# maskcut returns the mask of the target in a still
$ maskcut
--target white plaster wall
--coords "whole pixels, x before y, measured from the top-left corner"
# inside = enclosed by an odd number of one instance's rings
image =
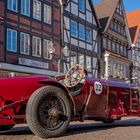
[[[64,22],[67,30],[68,29],[69,31],[70,27],[70,19],[66,17],[64,17]]]
[[[85,43],[83,41],[79,41],[79,47],[84,48],[85,48]]]
[[[87,19],[86,20],[90,23],[92,23],[92,17],[93,17],[91,12],[87,11],[86,12],[86,17]]]
[[[97,58],[93,57],[93,67],[96,68],[97,66]]]
[[[93,30],[93,40],[96,40],[97,42],[97,31],[95,30]]]
[[[70,39],[70,32],[66,30],[64,30],[64,41],[65,43],[69,43]]]
[[[71,38],[71,44],[77,46],[78,46],[78,40],[74,38]]]
[[[65,10],[69,12],[70,12],[70,3],[69,3],[66,8]]]
[[[87,47],[87,49],[92,51],[93,48],[91,47],[93,46],[87,43],[86,49]]]
[[[84,14],[80,12],[79,13],[79,17],[85,20],[85,14]]]
[[[89,9],[87,10],[92,11],[88,0],[86,0],[86,9]]]
[[[77,17],[78,15],[78,5],[72,2],[71,3],[71,10],[72,14],[76,15]]]

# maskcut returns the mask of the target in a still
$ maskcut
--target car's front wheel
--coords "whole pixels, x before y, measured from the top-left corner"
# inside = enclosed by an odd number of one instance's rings
[[[114,122],[116,120],[110,119],[104,119],[102,122],[106,124],[110,124]]]
[[[26,111],[26,117],[29,127],[32,131],[35,134],[42,138],[46,138],[55,137],[61,136],[65,131],[66,130],[71,118],[71,110],[69,101],[67,97],[66,96],[65,92],[61,89],[57,87],[51,86],[47,86],[43,87],[34,92],[28,101]]]

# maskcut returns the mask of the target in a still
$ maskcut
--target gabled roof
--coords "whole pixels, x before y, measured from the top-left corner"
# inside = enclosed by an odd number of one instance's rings
[[[108,27],[111,20],[113,16],[115,11],[116,11],[117,6],[119,2],[119,0],[103,0],[99,3],[94,5],[96,13],[102,27],[103,32],[105,32]]]
[[[91,7],[93,13],[98,27],[100,28],[100,23],[98,19],[97,14],[95,10],[95,8],[93,4],[92,0],[88,0]]]
[[[127,18],[129,27],[132,27],[140,25],[140,10],[137,10],[133,11],[126,13]]]
[[[138,26],[134,26],[136,27],[130,27],[129,30],[131,38],[133,44],[136,44],[138,36],[140,32],[140,27]]]
[[[135,44],[137,40],[138,36],[140,32],[140,10],[136,10],[136,11],[129,12],[126,14],[128,22],[129,29],[131,37],[132,43]]]

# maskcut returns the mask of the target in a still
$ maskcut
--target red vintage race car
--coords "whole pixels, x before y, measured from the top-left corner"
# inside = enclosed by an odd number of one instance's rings
[[[66,76],[60,76],[53,79],[45,76],[16,77],[12,78],[4,78],[0,79],[0,131],[4,131],[10,129],[16,124],[23,123],[27,123],[32,132],[40,137],[44,138],[55,137],[62,135],[68,127],[70,121],[83,121],[87,119],[92,120],[101,121],[105,123],[111,123],[116,120],[118,120],[125,116],[140,116],[140,108],[139,93],[137,87],[134,85],[121,82],[117,82],[97,79],[88,77],[85,69],[79,65],[76,65],[69,70]]]

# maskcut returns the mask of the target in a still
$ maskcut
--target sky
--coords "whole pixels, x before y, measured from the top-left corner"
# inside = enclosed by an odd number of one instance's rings
[[[134,11],[135,10],[140,9],[140,0],[123,0],[126,12],[130,11]],[[93,0],[94,3],[96,3],[102,0]]]

